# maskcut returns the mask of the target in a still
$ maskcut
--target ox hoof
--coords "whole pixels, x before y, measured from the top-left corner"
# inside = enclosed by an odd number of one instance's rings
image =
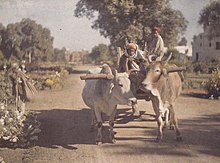
[[[139,111],[134,111],[133,114],[133,116],[140,116],[141,115]]]
[[[100,141],[96,141],[97,146],[98,145],[102,145],[102,142]]]
[[[157,137],[155,141],[158,143],[162,142],[162,138],[161,137]]]
[[[114,137],[112,140],[111,138],[111,143],[115,144],[116,143],[116,139]]]
[[[162,131],[165,131],[167,127],[165,124],[162,129]]]
[[[110,134],[109,138],[112,143],[115,143],[116,141],[114,135],[115,134]]]
[[[178,142],[182,142],[183,140],[181,136],[179,136],[176,138]]]
[[[148,96],[144,99],[147,101],[150,101],[151,100],[150,96]]]
[[[172,130],[176,129],[175,128],[173,124],[171,124],[169,129]]]

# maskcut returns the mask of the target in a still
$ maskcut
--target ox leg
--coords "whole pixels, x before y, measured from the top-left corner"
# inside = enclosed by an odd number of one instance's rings
[[[113,126],[114,128],[114,123],[116,112],[116,107],[118,106],[115,106],[115,108],[111,116],[110,115],[109,123],[110,129],[110,133],[109,138],[112,143],[115,143],[116,141],[114,135]]]
[[[133,104],[135,105],[132,105],[132,112],[133,116],[140,116],[140,112],[138,108],[137,104]]]
[[[116,114],[117,105],[113,107],[115,108],[114,109],[109,119],[110,133],[109,138],[111,139],[109,140],[113,142],[111,143],[115,143],[116,141],[114,135],[113,126],[114,128],[114,122]]]
[[[165,124],[164,123],[164,128],[168,128],[167,127],[169,123],[169,113],[170,111],[169,110],[170,104],[166,101],[163,106],[164,108],[161,110],[165,113],[163,113]]]
[[[137,104],[133,104],[132,107],[132,114],[135,116],[140,116],[140,112],[138,108]],[[133,80],[135,79],[132,80],[131,78],[131,90],[135,97],[137,97],[136,94],[136,89],[137,91],[136,87],[136,84]]]
[[[162,140],[163,136],[163,122],[162,115],[159,111],[159,101],[157,97],[154,97],[150,100],[152,100],[152,105],[156,115],[156,118],[158,126],[158,132],[156,141],[159,142]]]
[[[165,108],[164,115],[165,121],[164,128],[168,128],[167,127],[169,123],[169,109],[167,108]]]
[[[163,120],[161,115],[159,115],[158,119],[157,117],[158,129],[158,133],[156,141],[159,142],[162,140],[163,136]]]
[[[97,122],[94,109],[92,109],[92,112],[91,117],[92,117],[90,129],[91,132],[94,131],[95,126],[97,123]]]
[[[176,132],[176,137],[177,141],[182,141],[182,137],[178,127],[178,119],[176,118],[174,110],[172,104],[170,107],[170,112],[171,126],[173,123],[174,127],[174,128]]]
[[[102,125],[103,125],[101,113],[100,109],[95,109],[95,113],[97,120],[98,134],[97,133],[96,144],[98,145],[102,144]]]

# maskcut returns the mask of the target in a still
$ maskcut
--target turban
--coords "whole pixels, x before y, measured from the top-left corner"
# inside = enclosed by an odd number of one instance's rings
[[[153,31],[157,31],[159,34],[161,31],[162,30],[158,27],[155,27],[154,26]]]
[[[128,49],[132,49],[137,50],[137,45],[134,43],[130,43],[125,47]]]

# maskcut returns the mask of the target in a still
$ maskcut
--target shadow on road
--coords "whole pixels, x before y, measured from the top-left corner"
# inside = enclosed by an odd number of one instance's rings
[[[190,146],[190,150],[194,150],[201,153],[220,157],[220,114],[210,115],[205,115],[201,117],[188,120],[188,119],[180,120],[179,126],[183,137],[183,142],[177,142],[175,139],[175,133],[171,130],[166,130],[164,133],[164,138],[162,142],[158,144],[159,143],[154,142],[152,138],[156,137],[157,124],[154,122],[156,127],[149,126],[149,123],[152,123],[154,116],[144,113],[142,113],[141,117],[134,117],[130,114],[129,109],[120,109],[117,113],[115,129],[120,130],[128,129],[137,130],[142,130],[144,131],[143,135],[131,136],[128,135],[124,136],[116,136],[117,141],[121,141],[120,145],[116,144],[110,147],[114,148],[123,145],[128,151],[120,154],[133,154],[156,153],[171,155],[180,155],[191,156],[190,152],[186,154],[184,149]],[[39,111],[39,120],[41,123],[42,132],[39,136],[38,146],[50,148],[58,148],[58,146],[62,146],[64,148],[72,150],[77,149],[74,145],[79,144],[95,144],[97,129],[93,132],[90,131],[91,114],[91,110],[87,108],[80,110],[66,110],[62,109],[44,110]],[[103,126],[103,143],[109,143],[108,134],[109,136],[108,123]],[[136,147],[132,142],[135,141],[143,141],[151,144],[144,147]],[[136,148],[135,153],[129,149],[131,144],[122,143],[124,141],[131,141],[133,148]],[[151,117],[143,120],[144,116]],[[178,150],[177,151],[170,149],[171,147]],[[109,148],[109,146],[105,146],[104,148]],[[127,123],[132,122],[131,125]]]
[[[119,155],[130,155],[128,156],[135,155],[164,155],[192,157],[198,157],[198,154],[208,155],[216,157],[220,157],[220,118],[220,114],[212,114],[210,115],[203,115],[198,118],[190,119],[186,119],[180,120],[179,126],[181,133],[183,137],[183,141],[181,142],[176,141],[175,136],[175,131],[167,129],[164,132],[164,137],[162,142],[158,143],[153,140],[155,140],[138,135],[136,136],[130,136],[132,137],[126,136],[117,138],[117,140],[122,141],[137,141],[135,140],[147,142],[147,144],[143,145],[131,143],[125,143],[117,144],[111,147],[107,146],[104,148],[114,148],[112,149],[118,152],[114,154]],[[148,129],[147,126],[144,135],[150,135],[156,138],[156,122],[155,124],[155,128]],[[127,149],[122,151],[117,151],[117,148],[122,148]]]
[[[38,111],[39,113],[38,118],[41,124],[41,129],[42,131],[39,136],[38,146],[52,148],[57,148],[57,146],[61,146],[68,149],[76,149],[76,148],[72,146],[76,144],[95,144],[96,132],[90,132],[90,128],[91,114],[89,109],[75,110],[55,109],[51,109],[53,110],[44,110]]]
[[[71,147],[75,144],[95,144],[95,141],[97,133],[97,129],[92,132],[90,131],[91,115],[91,109],[85,108],[81,110],[67,110],[63,109],[41,110],[37,110],[38,114],[39,112],[38,118],[41,124],[41,129],[42,131],[39,136],[39,140],[36,145],[43,147],[53,148],[57,148],[57,146],[61,146],[68,149],[76,149],[75,147]],[[139,128],[144,127],[136,125],[123,127],[123,125],[131,121],[143,121],[138,118],[133,116],[129,113],[130,109],[119,109],[117,113],[115,124],[120,124],[117,128]],[[110,143],[109,138],[109,127],[107,121],[103,127],[103,143]],[[103,119],[105,122],[108,118],[103,115]],[[154,115],[149,115],[152,116]]]

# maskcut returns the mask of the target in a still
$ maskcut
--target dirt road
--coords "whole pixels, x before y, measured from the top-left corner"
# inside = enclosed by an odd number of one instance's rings
[[[89,108],[83,102],[81,98],[81,93],[84,83],[79,78],[80,74],[72,74],[67,80],[64,89],[55,91],[46,91],[40,92],[35,101],[28,104],[29,108],[38,112],[42,131],[40,135],[38,143],[33,147],[26,149],[16,149],[0,148],[0,154],[4,159],[6,163],[70,163],[77,162],[88,163],[92,162],[97,163],[134,163],[170,163],[183,163],[187,162],[200,163],[216,163],[220,162],[220,100],[211,100],[192,97],[182,95],[178,100],[176,104],[175,109],[179,118],[179,124],[183,137],[183,142],[176,142],[174,131],[166,130],[163,142],[159,143],[155,143],[157,125],[153,118],[154,113],[149,102],[139,101],[138,105],[144,114],[139,118],[134,118],[131,114],[130,108],[126,106],[120,106],[115,126],[116,138],[116,144],[109,143],[108,138],[108,127],[105,123],[104,130],[104,144],[100,146],[95,145],[96,132],[90,132],[89,127],[91,118]]]

